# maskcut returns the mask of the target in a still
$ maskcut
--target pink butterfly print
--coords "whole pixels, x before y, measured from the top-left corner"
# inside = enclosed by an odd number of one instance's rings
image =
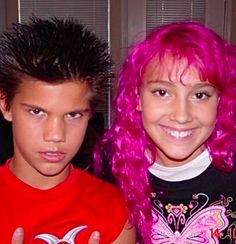
[[[221,232],[227,227],[229,223],[227,218],[225,214],[225,208],[221,206],[211,206],[204,209],[191,216],[187,221],[181,233],[177,229],[174,233],[168,225],[168,223],[164,216],[163,216],[158,211],[158,217],[153,213],[154,218],[154,222],[152,233],[152,243],[155,244],[195,244],[200,243],[209,244],[213,244],[219,243],[218,238],[212,234],[212,230],[217,230]]]

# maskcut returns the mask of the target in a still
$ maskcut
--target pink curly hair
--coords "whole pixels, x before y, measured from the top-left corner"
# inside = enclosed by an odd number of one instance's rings
[[[145,40],[134,45],[120,70],[118,77],[118,87],[116,96],[114,101],[115,117],[112,126],[95,149],[94,159],[98,169],[104,155],[108,158],[114,176],[117,183],[123,192],[131,213],[131,221],[137,228],[145,244],[151,243],[151,233],[152,219],[150,197],[151,192],[147,173],[151,163],[145,156],[145,151],[150,150],[154,162],[156,155],[155,146],[146,133],[142,125],[141,116],[140,112],[136,110],[138,103],[138,92],[146,66],[156,57],[160,63],[168,52],[177,61],[183,58],[187,60],[187,69],[191,64],[198,70],[200,78],[208,81],[213,84],[218,89],[220,96],[216,124],[212,134],[205,143],[213,158],[213,163],[218,169],[227,172],[231,172],[233,165],[233,154],[236,150],[236,101],[235,97],[236,91],[236,60],[236,54],[235,47],[224,40],[211,30],[198,23],[186,22],[169,24],[155,30],[147,36]]]

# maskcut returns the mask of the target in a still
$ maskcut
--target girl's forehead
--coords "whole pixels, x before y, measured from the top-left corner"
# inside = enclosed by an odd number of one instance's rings
[[[166,55],[161,61],[158,57],[152,59],[147,65],[144,71],[143,77],[142,78],[143,82],[156,81],[161,80],[165,81],[182,82],[186,79],[186,77],[189,79],[201,81],[200,75],[199,72],[195,66],[189,64],[186,58],[175,59],[171,56],[170,55]]]

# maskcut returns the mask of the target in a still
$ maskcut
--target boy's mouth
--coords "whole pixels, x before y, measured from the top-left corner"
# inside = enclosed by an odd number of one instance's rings
[[[43,151],[45,152],[40,152],[41,157],[45,160],[49,162],[58,162],[64,159],[65,157],[65,153],[58,151]]]

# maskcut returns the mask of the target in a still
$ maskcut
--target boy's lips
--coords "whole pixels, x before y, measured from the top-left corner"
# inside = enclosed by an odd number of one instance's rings
[[[65,153],[58,151],[42,151],[44,152],[40,152],[41,157],[45,160],[51,162],[58,162],[64,159],[65,157]]]

